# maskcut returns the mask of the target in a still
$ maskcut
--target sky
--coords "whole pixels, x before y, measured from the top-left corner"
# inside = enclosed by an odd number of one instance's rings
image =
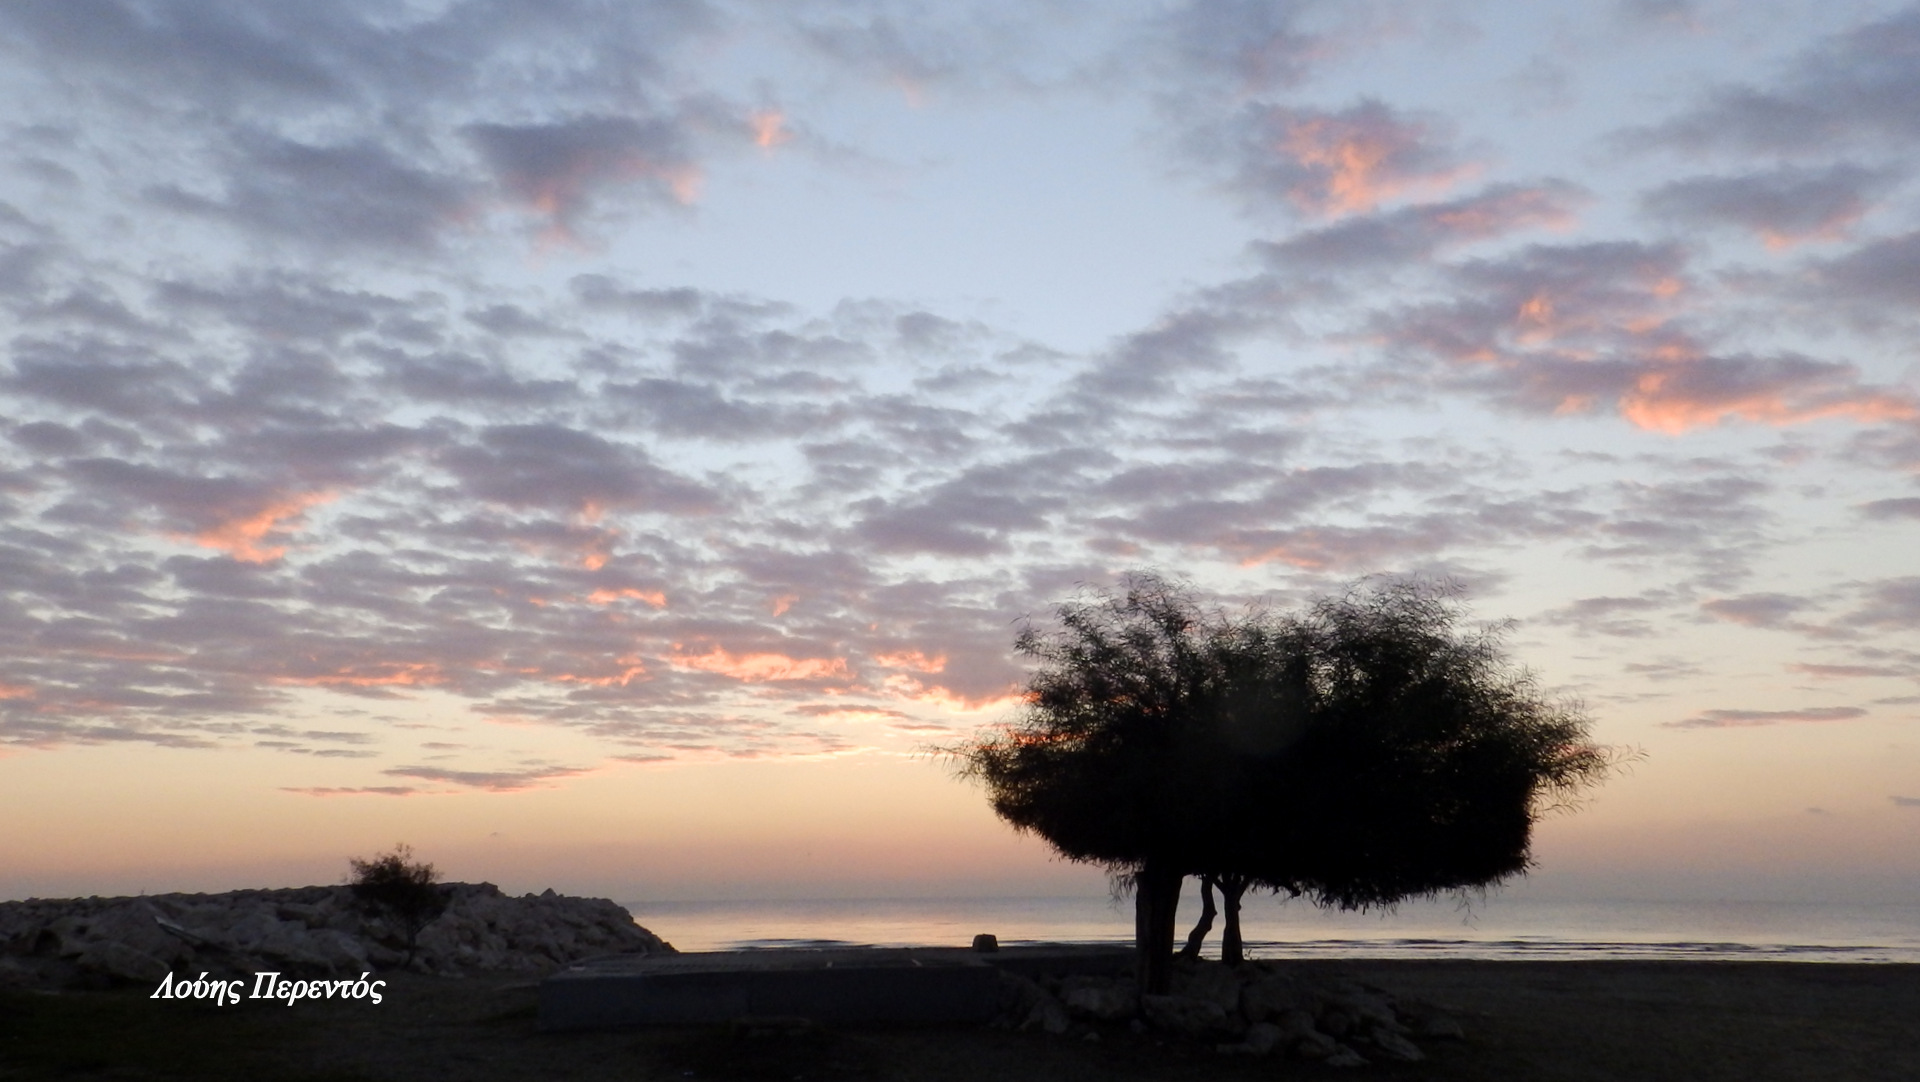
[[[339,882],[348,860],[405,841],[452,878],[636,899],[1100,891],[1102,878],[1009,831],[933,749],[1009,717],[1026,671],[1013,637],[1081,589],[1144,567],[1187,580],[1213,603],[1291,608],[1371,574],[1448,576],[1549,694],[1584,701],[1598,740],[1639,756],[1576,811],[1542,821],[1529,888],[1569,897],[1913,898],[1920,870],[1920,5],[1849,0],[943,2],[786,0],[12,0],[0,9],[0,898]]]

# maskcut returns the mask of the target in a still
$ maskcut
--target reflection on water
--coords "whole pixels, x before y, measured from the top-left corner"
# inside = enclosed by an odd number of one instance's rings
[[[1920,906],[1737,902],[1558,902],[1495,898],[1465,910],[1448,901],[1407,905],[1390,914],[1340,914],[1266,898],[1250,899],[1242,917],[1252,957],[1313,957],[1533,959],[1745,959],[1920,963]],[[1099,896],[1074,898],[844,899],[784,901],[628,902],[638,921],[685,951],[792,947],[967,945],[976,933],[991,932],[1002,942],[1127,943],[1132,937],[1132,906]],[[1181,908],[1184,925],[1199,908],[1191,897]],[[1218,949],[1217,924],[1208,954]]]

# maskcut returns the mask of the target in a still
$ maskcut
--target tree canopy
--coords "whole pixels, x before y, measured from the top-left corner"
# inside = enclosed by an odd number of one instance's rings
[[[1289,615],[1253,609],[1237,617],[1201,607],[1190,591],[1153,575],[1135,574],[1120,594],[1101,594],[1057,607],[1058,628],[1022,630],[1016,648],[1037,662],[1019,716],[956,750],[965,773],[984,781],[994,810],[1017,829],[1035,831],[1067,858],[1100,864],[1135,888],[1143,982],[1153,991],[1165,988],[1180,880],[1194,874],[1235,885],[1227,912],[1232,935],[1239,890],[1254,884],[1341,908],[1363,908],[1500,881],[1529,867],[1531,825],[1542,811],[1604,777],[1611,757],[1588,739],[1588,720],[1577,705],[1545,698],[1529,675],[1506,659],[1496,629],[1461,629],[1462,609],[1450,589],[1426,582],[1383,580],[1362,584]]]

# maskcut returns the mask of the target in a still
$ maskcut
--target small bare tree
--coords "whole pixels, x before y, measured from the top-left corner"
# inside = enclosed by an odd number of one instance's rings
[[[420,932],[447,909],[450,900],[446,889],[438,884],[440,874],[431,864],[415,861],[410,847],[401,842],[391,852],[379,855],[370,860],[350,859],[351,873],[349,885],[355,895],[364,905],[392,919],[404,934],[407,954],[403,966],[412,967]]]

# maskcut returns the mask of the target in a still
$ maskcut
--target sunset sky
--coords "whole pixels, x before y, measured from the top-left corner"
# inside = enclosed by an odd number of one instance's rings
[[[349,858],[405,841],[453,878],[632,898],[1099,891],[1101,878],[1011,834],[929,748],[1006,717],[1024,670],[1011,645],[1022,619],[1134,567],[1185,577],[1220,604],[1290,606],[1374,572],[1450,575],[1549,691],[1585,700],[1600,742],[1641,749],[1641,761],[1538,834],[1535,889],[1582,897],[1913,898],[1920,870],[1920,5],[1824,0],[944,2],[769,0],[8,0],[0,20],[0,898],[338,882]]]

